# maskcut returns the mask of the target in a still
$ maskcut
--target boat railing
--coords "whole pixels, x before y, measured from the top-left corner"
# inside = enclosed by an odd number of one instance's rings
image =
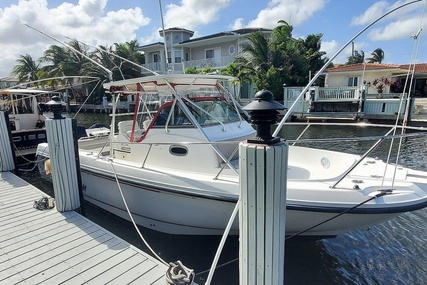
[[[295,145],[299,144],[310,145],[310,147],[319,148],[322,143],[336,143],[355,142],[359,143],[364,141],[369,142],[374,141],[374,144],[351,165],[348,169],[344,169],[331,188],[335,187],[348,175],[367,157],[382,143],[387,140],[415,137],[427,136],[427,129],[416,127],[405,127],[413,132],[405,132],[401,133],[399,130],[400,126],[383,125],[379,124],[359,124],[365,126],[383,128],[387,128],[387,132],[383,135],[371,136],[349,137],[337,138],[338,137],[324,138],[303,138],[310,127],[322,125],[327,126],[335,125],[338,126],[355,126],[355,124],[337,123],[329,124],[321,123],[289,123],[289,125],[296,125],[305,127],[296,139],[285,139],[291,145]],[[219,169],[217,173],[213,175],[213,179],[219,179],[225,169],[231,165],[235,168],[236,155],[241,141],[228,141],[226,142],[181,142],[180,145],[188,146],[197,144],[200,145],[210,145],[216,148],[221,148],[221,146],[233,144],[235,146],[227,157],[218,155],[219,162]],[[142,163],[140,167],[145,168],[147,160],[151,154],[152,147],[155,145],[176,145],[176,142],[170,142],[154,143],[142,142],[116,141],[117,142],[104,141],[97,154],[98,158],[109,158],[112,154],[108,151],[111,145],[117,144],[147,144],[148,150],[142,159]],[[235,171],[235,175],[239,175],[239,171]]]

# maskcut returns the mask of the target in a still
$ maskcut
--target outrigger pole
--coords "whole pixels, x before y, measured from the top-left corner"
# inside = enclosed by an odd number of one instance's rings
[[[154,74],[155,75],[160,75],[160,74],[145,67],[132,61],[131,61],[116,54],[107,50],[107,49],[101,47],[97,47],[87,43],[74,39],[77,41],[83,44],[94,48],[102,51],[108,54],[116,57],[120,59],[136,66],[140,68],[150,72]],[[71,39],[70,37],[65,36],[66,38]]]
[[[28,27],[60,43],[78,54],[79,54],[87,59],[91,62],[99,67],[108,73],[110,82],[111,81],[113,81],[112,75],[112,71],[111,71],[100,64],[94,60],[89,57],[78,51],[74,48],[68,44],[57,39],[52,36],[26,24],[24,24]]]

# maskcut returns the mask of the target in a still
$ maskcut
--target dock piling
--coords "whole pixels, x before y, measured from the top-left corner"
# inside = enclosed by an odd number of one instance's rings
[[[47,139],[49,147],[52,174],[52,178],[56,203],[56,207],[59,212],[71,211],[80,208],[82,204],[80,200],[80,196],[79,191],[81,182],[78,178],[78,160],[76,157],[74,138],[72,128],[72,119],[61,117],[62,103],[58,97],[54,96],[51,101],[47,103],[54,114],[54,119],[46,119],[46,127]]]
[[[264,90],[257,93],[254,101],[245,107],[249,112],[252,122],[257,125],[257,135],[255,139],[240,143],[239,147],[240,167],[240,192],[241,202],[239,212],[239,232],[240,236],[239,249],[240,254],[239,263],[239,280],[241,285],[246,284],[262,285],[267,284],[280,285],[284,284],[285,232],[286,210],[286,185],[288,144],[284,141],[271,136],[271,125],[277,121],[277,110],[284,108],[281,104],[273,100],[273,94],[269,91]]]
[[[14,153],[13,140],[9,123],[9,117],[4,111],[0,111],[0,129],[3,130],[3,135],[0,136],[0,171],[2,172],[7,171],[11,171],[16,169],[16,157]]]

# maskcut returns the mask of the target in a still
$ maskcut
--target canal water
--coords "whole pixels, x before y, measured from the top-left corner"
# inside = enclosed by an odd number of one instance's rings
[[[335,238],[315,241],[296,241],[290,240],[286,241],[285,274],[286,284],[326,284],[427,284],[427,208],[413,212],[404,214],[384,223],[374,226],[351,231]],[[160,233],[143,228],[140,229],[145,238],[160,257],[169,262],[180,260],[188,267],[195,270],[197,284],[204,284],[221,237],[213,236],[179,236]],[[86,216],[93,221],[144,251],[149,252],[130,223],[98,208],[86,203]],[[211,284],[238,284],[238,237],[232,235],[227,241]],[[362,127],[334,126],[314,126],[307,130],[302,138],[336,138],[385,135],[387,128],[373,128],[367,125]],[[401,150],[403,156],[398,163],[421,170],[427,170],[427,136],[422,137],[405,138]],[[316,142],[316,147],[338,150],[344,150],[351,153],[363,153],[372,145],[374,141],[363,141],[353,142],[332,140],[327,142]],[[83,113],[76,117],[78,124],[87,127],[94,123],[103,123],[108,126],[110,122],[108,115]],[[52,185],[40,178],[36,172],[25,172],[23,178],[49,194],[53,195]],[[304,128],[300,126],[286,126],[280,133],[280,137],[290,140],[296,139]],[[387,159],[390,141],[386,141],[369,156]],[[399,149],[394,146],[393,155]]]

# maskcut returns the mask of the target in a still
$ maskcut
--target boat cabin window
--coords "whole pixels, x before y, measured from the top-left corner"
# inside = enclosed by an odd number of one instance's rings
[[[162,109],[157,117],[154,122],[153,127],[160,126],[165,126],[167,122],[169,127],[170,126],[192,126],[192,124],[188,118],[184,113],[176,104],[174,108],[173,108],[171,116],[168,122],[168,120],[169,115],[171,111],[171,105],[167,106]]]
[[[238,121],[240,120],[238,113],[226,101],[217,99],[210,99],[208,100],[198,100],[189,102],[185,102],[186,106],[201,126],[205,126],[228,123]],[[176,104],[168,121],[169,115],[171,111],[171,105],[163,107],[156,118],[153,126],[165,126],[166,122],[168,122],[169,126],[174,126],[187,127],[193,125],[182,109]]]

